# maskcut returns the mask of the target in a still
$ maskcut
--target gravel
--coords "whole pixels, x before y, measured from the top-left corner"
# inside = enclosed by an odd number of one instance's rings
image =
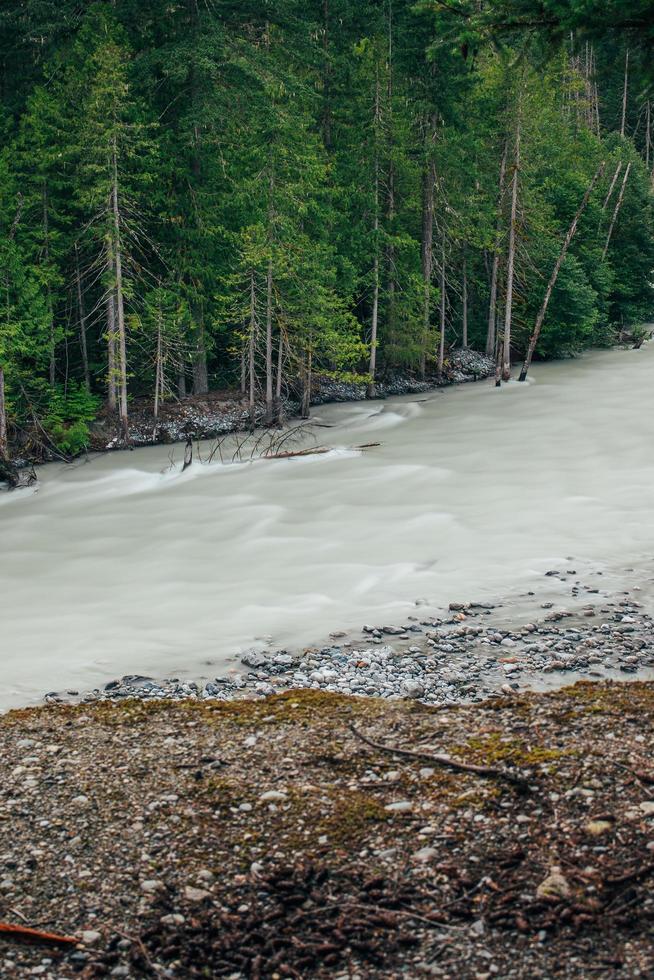
[[[654,736],[654,683],[580,683],[562,691],[497,698],[480,705],[434,707],[416,701],[345,696],[320,690],[299,690],[257,701],[122,701],[25,709],[0,716],[1,789],[0,920],[78,938],[68,950],[8,939],[0,943],[0,976],[52,980],[105,977],[191,979],[197,977],[393,980],[426,977],[516,978],[650,977],[654,931],[654,777],[649,750]],[[449,771],[434,756],[484,770]],[[394,755],[393,747],[417,751],[418,760]],[[361,742],[355,732],[387,747],[385,751]],[[72,802],[82,796],[90,802],[82,810]]]
[[[599,600],[580,605],[578,600],[574,612],[547,602],[543,617],[507,626],[503,604],[455,601],[440,615],[425,615],[427,607],[416,601],[416,615],[409,615],[403,623],[364,625],[358,634],[336,631],[328,644],[299,650],[277,650],[274,646],[242,651],[240,662],[219,676],[198,681],[178,678],[157,679],[131,674],[81,695],[51,691],[45,696],[46,703],[142,700],[225,700],[256,697],[257,700],[285,690],[312,689],[389,700],[408,698],[432,705],[478,702],[526,689],[553,688],[578,679],[654,678],[654,621],[634,597],[603,595]],[[596,590],[582,584],[571,585],[577,598],[585,591],[597,600]]]

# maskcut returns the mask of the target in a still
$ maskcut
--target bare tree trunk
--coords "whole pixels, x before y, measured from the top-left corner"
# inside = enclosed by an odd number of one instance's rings
[[[623,94],[622,111],[620,135],[624,137],[626,133],[626,123],[628,100],[629,68],[629,48],[627,48],[625,58],[624,85]]]
[[[301,409],[301,418],[306,419],[310,417],[311,392],[312,382],[312,353],[310,349],[307,353],[307,363],[306,363]]]
[[[375,149],[374,172],[374,214],[373,229],[374,237],[373,246],[374,250],[373,269],[373,300],[371,320],[369,371],[370,380],[367,391],[367,397],[371,398],[375,396],[376,361],[378,328],[380,277],[379,262],[379,206],[380,190],[379,153],[377,145]],[[377,71],[375,91],[375,123],[376,139],[380,115],[380,89],[379,76]]]
[[[443,229],[441,245],[440,292],[440,334],[438,355],[437,362],[437,374],[439,378],[442,378],[444,367],[445,338],[446,330],[446,282],[445,259],[445,233]]]
[[[116,411],[117,405],[116,368],[115,348],[116,344],[115,305],[114,274],[113,254],[110,250],[107,257],[107,265],[110,281],[106,296],[107,352],[107,396],[108,408],[112,413]]]
[[[650,166],[651,133],[651,103],[648,98],[646,108],[646,165],[649,172]]]
[[[178,372],[177,389],[179,398],[185,398],[187,394],[186,377],[186,371],[183,356],[180,359],[178,367]]]
[[[496,341],[496,313],[499,269],[501,256],[500,247],[501,235],[502,203],[506,173],[508,149],[508,141],[505,141],[500,168],[500,172],[497,217],[497,226],[491,273],[490,294],[488,322],[486,345],[486,352],[490,357],[495,353]]]
[[[0,457],[8,458],[8,443],[7,424],[4,368],[0,363]]]
[[[154,407],[153,414],[155,421],[155,428],[159,413],[160,398],[163,394],[163,362],[162,339],[162,312],[159,306],[157,313],[157,338],[156,361],[155,378]]]
[[[424,380],[426,372],[426,356],[431,320],[431,284],[433,265],[433,236],[434,214],[434,198],[436,175],[435,161],[429,160],[423,175],[422,239],[421,250],[423,285],[424,290],[423,307],[423,334],[420,361],[420,375]]]
[[[242,396],[245,396],[247,389],[247,364],[246,349],[244,345],[241,351],[241,361],[240,384],[240,392]]]
[[[505,314],[502,356],[502,380],[506,382],[510,380],[511,374],[511,335],[516,245],[516,233],[521,142],[521,111],[519,106],[516,129],[514,166],[513,167],[509,237],[507,265],[507,280]]]
[[[256,333],[256,302],[255,279],[254,269],[252,269],[250,275],[250,315],[248,360],[249,382],[249,397],[248,401],[251,426],[254,428],[256,421],[255,386],[255,355]]]
[[[273,279],[273,267],[272,256],[268,260],[267,275],[266,314],[266,343],[265,362],[266,378],[265,401],[265,424],[271,424],[274,417],[273,386],[273,346],[272,323]]]
[[[392,18],[393,10],[392,0],[389,0],[387,25],[388,29],[388,72],[387,95],[387,121],[386,128],[388,143],[387,151],[388,169],[386,182],[387,188],[387,232],[389,240],[386,254],[388,274],[387,303],[387,335],[391,350],[395,345],[396,300],[395,248],[392,237],[396,206],[395,195],[395,165],[393,153],[394,135],[393,104],[393,56],[393,22]]]
[[[462,344],[463,348],[468,348],[468,289],[467,266],[467,258],[464,250],[463,265],[462,298]]]
[[[322,71],[323,91],[323,105],[322,118],[323,140],[326,149],[331,149],[332,143],[332,120],[331,97],[331,86],[332,68],[329,51],[330,43],[330,21],[329,0],[324,0],[322,5],[323,11],[323,67]]]
[[[49,363],[49,382],[52,387],[56,382],[55,332],[53,308],[50,285],[48,281],[46,288],[47,304],[49,323],[50,340]],[[48,203],[47,187],[44,181],[42,191],[42,212],[43,218],[44,256],[46,267],[49,263],[50,254],[49,247],[49,226]]]
[[[429,160],[424,171],[422,181],[422,245],[421,249],[422,267],[422,278],[424,293],[422,312],[422,347],[420,353],[420,377],[424,379],[427,368],[427,345],[429,341],[429,328],[431,324],[431,279],[434,261],[434,193],[436,186],[436,165],[433,160]],[[430,119],[431,128],[435,130],[435,116]]]
[[[119,207],[117,159],[116,141],[114,137],[113,152],[113,186],[112,190],[114,226],[115,292],[118,332],[119,374],[119,420],[121,436],[125,443],[129,443],[129,429],[127,399],[127,371],[126,338],[122,268],[121,227],[121,219]]]
[[[276,376],[275,389],[275,420],[279,423],[282,418],[282,399],[281,395],[282,391],[283,373],[283,360],[284,338],[280,328],[279,335]]]
[[[622,168],[622,161],[619,161],[616,168],[615,172],[611,181],[610,186],[603,204],[602,209],[604,212],[607,207],[612,195],[620,172]]]
[[[518,379],[523,383],[526,378],[540,334],[554,287],[556,283],[561,267],[577,229],[579,221],[587,205],[591,195],[598,181],[603,174],[605,165],[602,163],[585,192],[581,203],[574,217],[566,235],[546,289],[542,304],[536,319],[534,330],[530,339],[526,356]]]
[[[617,218],[624,198],[625,190],[632,163],[630,161],[626,168],[617,202],[614,210],[602,256],[602,260],[606,258]]]
[[[85,385],[88,392],[91,388],[87,346],[86,329],[86,316],[84,307],[78,246],[75,243],[76,286],[77,290],[79,321],[79,327],[80,345]]]

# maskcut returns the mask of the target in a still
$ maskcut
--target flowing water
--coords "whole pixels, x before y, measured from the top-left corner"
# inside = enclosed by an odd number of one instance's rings
[[[654,346],[635,351],[595,352],[577,360],[534,366],[529,382],[496,389],[490,381],[400,398],[320,407],[313,416],[332,427],[315,429],[315,439],[334,448],[332,453],[285,460],[193,466],[181,473],[182,448],[175,447],[176,467],[170,468],[170,446],[109,454],[70,466],[52,464],[40,469],[38,489],[0,495],[0,707],[29,703],[52,689],[86,689],[128,672],[165,676],[214,677],[239,651],[269,636],[278,646],[310,644],[334,629],[400,621],[421,597],[438,608],[453,600],[506,598],[507,615],[520,613],[526,591],[559,588],[542,574],[572,557],[580,574],[604,572],[606,584],[636,586],[650,599],[654,568]],[[382,445],[361,452],[351,447],[373,441]]]

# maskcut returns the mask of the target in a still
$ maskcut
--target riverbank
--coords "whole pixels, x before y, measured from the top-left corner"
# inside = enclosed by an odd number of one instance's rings
[[[234,391],[227,391],[163,402],[158,419],[153,417],[151,399],[138,399],[130,411],[130,443],[133,448],[183,441],[190,437],[196,440],[206,440],[246,430],[252,425],[247,398]],[[466,348],[451,351],[443,377],[434,376],[424,380],[408,375],[396,375],[379,381],[375,387],[375,399],[422,393],[441,387],[486,379],[494,373],[494,359],[482,353]],[[367,385],[341,381],[319,376],[313,380],[310,406],[361,401],[367,398]],[[106,418],[93,427],[91,449],[103,451],[124,447],[116,437],[114,420]],[[283,404],[283,416],[287,421],[299,417],[301,407],[299,401],[289,397]],[[257,424],[264,422],[265,404],[259,401],[254,412]]]
[[[327,643],[294,650],[276,648],[271,642],[261,643],[241,654],[216,677],[160,679],[128,674],[80,695],[77,691],[47,692],[46,703],[90,703],[98,701],[119,701],[129,698],[179,700],[191,698],[203,701],[264,698],[279,691],[307,689],[390,699],[409,698],[433,705],[479,702],[495,695],[559,687],[578,680],[615,680],[633,677],[654,680],[654,620],[635,596],[623,591],[616,596],[580,578],[574,568],[552,569],[544,573],[549,585],[558,581],[569,595],[569,603],[538,600],[535,592],[525,598],[532,614],[529,619],[508,621],[503,602],[452,602],[440,616],[419,599],[414,612],[395,624],[364,625],[361,630],[332,632]]]
[[[434,708],[411,700],[393,702],[312,691],[292,692],[253,702],[126,702],[24,709],[0,717],[0,749],[7,773],[0,787],[0,818],[7,830],[0,874],[0,919],[70,937],[78,943],[27,946],[18,935],[5,935],[0,946],[0,967],[6,976],[61,980],[103,977],[199,977],[397,980],[401,977],[532,978],[643,977],[649,975],[654,927],[654,776],[648,747],[654,734],[654,684],[583,684],[554,693],[501,698],[469,707]]]

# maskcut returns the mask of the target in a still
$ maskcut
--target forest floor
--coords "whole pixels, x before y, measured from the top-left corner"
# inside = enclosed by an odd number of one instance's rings
[[[8,932],[0,942],[0,975],[15,978],[171,977],[292,978],[418,978],[651,977],[654,932],[654,777],[650,752],[654,733],[654,683],[582,683],[553,693],[513,695],[469,706],[435,707],[415,701],[349,697],[322,691],[294,691],[260,700],[163,702],[134,700],[20,709],[0,717],[0,751],[4,764],[0,796],[0,921],[65,935],[78,943],[31,944]],[[416,756],[393,754],[392,748],[418,752]]]

